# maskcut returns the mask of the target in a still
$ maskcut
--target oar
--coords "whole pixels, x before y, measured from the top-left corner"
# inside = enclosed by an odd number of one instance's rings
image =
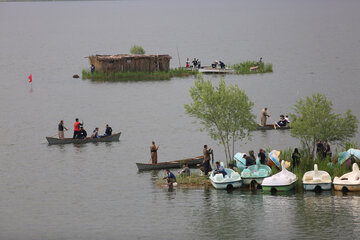
[[[273,122],[274,128],[275,129],[277,129],[276,126],[275,122],[274,122],[270,116],[269,117],[272,122]]]

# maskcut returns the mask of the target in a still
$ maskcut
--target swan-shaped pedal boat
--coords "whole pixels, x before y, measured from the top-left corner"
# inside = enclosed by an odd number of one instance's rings
[[[283,159],[281,162],[282,171],[272,176],[265,178],[262,183],[262,187],[263,191],[288,191],[294,188],[295,184],[297,180],[297,176],[294,174],[288,171],[285,167],[285,162]]]
[[[307,190],[311,191],[318,190],[331,190],[332,183],[330,175],[325,171],[318,170],[318,165],[314,163],[314,169],[313,171],[309,171],[305,173],[302,180],[303,182],[304,189]]]
[[[360,191],[360,176],[359,165],[358,167],[357,163],[353,163],[352,168],[352,172],[347,173],[340,177],[335,177],[333,181],[334,189],[339,191],[343,190],[354,191]]]

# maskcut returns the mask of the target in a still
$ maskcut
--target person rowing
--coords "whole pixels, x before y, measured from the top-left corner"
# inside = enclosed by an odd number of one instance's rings
[[[268,108],[266,106],[263,110],[262,108],[261,115],[261,126],[266,126],[267,117],[271,117],[270,116],[267,111]]]

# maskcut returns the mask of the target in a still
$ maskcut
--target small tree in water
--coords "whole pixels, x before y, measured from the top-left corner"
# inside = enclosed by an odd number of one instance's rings
[[[145,51],[142,47],[142,46],[133,45],[130,49],[130,53],[133,54],[145,54]]]
[[[325,95],[318,93],[314,93],[311,97],[307,97],[298,101],[293,107],[294,113],[289,115],[292,119],[291,126],[291,135],[296,138],[299,138],[304,148],[307,149],[311,158],[315,158],[315,150],[317,141],[324,141],[330,143],[337,143],[344,144],[356,135],[358,125],[358,121],[349,108],[343,117],[342,115],[333,113],[332,102],[327,100]]]
[[[225,81],[222,79],[217,87],[213,86],[210,80],[204,80],[200,74],[195,82],[195,86],[190,89],[190,95],[193,101],[192,103],[184,105],[187,115],[198,118],[203,126],[202,130],[207,131],[212,139],[217,141],[224,146],[225,156],[227,166],[234,155],[234,145],[236,141],[250,138],[250,131],[256,129],[255,117],[252,113],[252,108],[254,103],[250,101],[244,91],[240,89],[237,85],[226,85]]]

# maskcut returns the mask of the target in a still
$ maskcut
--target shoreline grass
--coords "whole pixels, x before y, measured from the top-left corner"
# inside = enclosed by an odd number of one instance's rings
[[[194,188],[210,186],[211,184],[210,180],[207,175],[206,177],[205,175],[202,176],[198,173],[191,173],[190,177],[176,175],[177,185],[178,183],[177,187],[184,188]],[[167,180],[162,178],[163,177],[158,177],[160,178],[156,179],[155,184],[160,185],[158,186],[162,185],[167,184]]]
[[[92,74],[90,70],[82,70],[82,80],[88,79],[94,81],[110,81],[115,82],[119,81],[142,80],[169,80],[174,77],[187,77],[192,76],[198,73],[195,71],[190,71],[186,69],[182,68],[174,68],[176,69],[171,69],[167,72],[163,71],[153,72],[113,72],[109,73],[103,72],[98,72],[96,71]]]
[[[271,63],[268,63],[266,64],[263,62],[258,65],[256,61],[246,61],[241,63],[235,64],[230,66],[230,68],[234,69],[236,74],[249,74],[264,73],[273,72],[273,67]],[[251,67],[256,67],[254,66],[258,66],[258,69],[254,70],[250,70]]]

